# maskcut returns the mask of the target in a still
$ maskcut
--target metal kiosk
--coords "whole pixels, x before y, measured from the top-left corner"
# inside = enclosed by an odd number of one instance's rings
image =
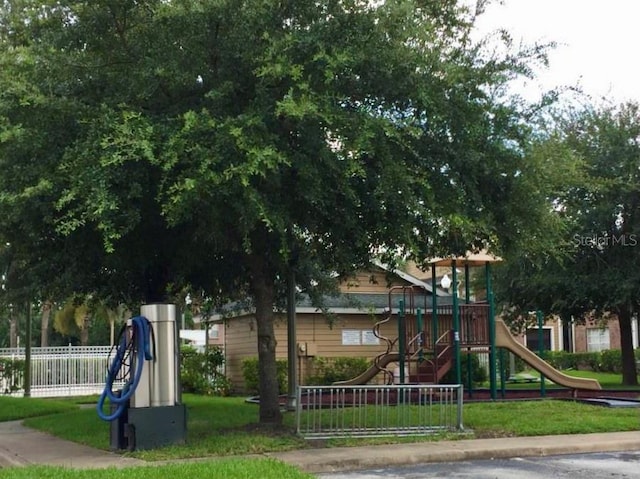
[[[121,332],[116,351],[108,371],[106,385],[98,403],[98,415],[103,419],[111,422],[111,448],[115,450],[126,449],[131,451],[149,449],[175,444],[184,444],[186,437],[186,407],[181,401],[181,391],[179,375],[179,352],[176,323],[176,307],[172,304],[151,304],[142,306],[141,316],[130,319]],[[113,392],[113,384],[118,379],[126,379],[123,389]],[[105,399],[110,400],[110,415],[103,412]]]

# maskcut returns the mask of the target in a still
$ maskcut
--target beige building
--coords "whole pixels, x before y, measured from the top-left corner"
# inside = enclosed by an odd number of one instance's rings
[[[414,287],[422,293],[406,295],[407,309],[413,302],[413,311],[420,307],[423,311],[431,307],[431,285],[399,270],[391,272],[380,266],[375,266],[370,271],[362,272],[341,284],[342,296],[335,298],[326,298],[332,317],[327,316],[305,301],[301,301],[296,308],[296,328],[298,360],[298,383],[303,384],[311,372],[314,358],[361,357],[373,360],[375,356],[385,351],[388,345],[373,333],[374,325],[387,318],[391,318],[379,326],[379,336],[393,339],[398,338],[398,325],[396,315],[398,308],[398,300],[402,298],[402,292]],[[235,391],[243,392],[245,388],[241,369],[244,358],[257,357],[257,334],[255,320],[252,311],[220,321],[225,325],[223,339],[226,355],[226,373],[231,380]],[[286,312],[276,313],[275,332],[277,342],[276,359],[287,359],[287,323]],[[450,304],[450,298],[448,293],[438,288],[439,302]]]

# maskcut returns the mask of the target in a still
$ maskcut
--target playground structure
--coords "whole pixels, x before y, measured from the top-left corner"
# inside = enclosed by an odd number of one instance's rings
[[[493,297],[490,264],[501,259],[482,254],[456,258],[435,259],[431,262],[433,293],[430,298],[423,288],[416,286],[400,286],[391,288],[389,292],[389,315],[374,325],[373,332],[387,348],[375,357],[370,367],[357,377],[335,384],[344,385],[356,385],[365,384],[382,372],[385,383],[414,384],[438,384],[450,370],[454,371],[457,383],[461,385],[461,353],[463,349],[469,354],[489,353],[489,377],[492,400],[497,397],[496,352],[498,348],[507,349],[542,375],[557,384],[573,390],[601,390],[600,384],[594,379],[575,378],[561,373],[516,340],[505,323],[494,316]],[[452,304],[437,305],[435,266],[451,266],[453,279]],[[471,303],[469,291],[469,266],[485,266],[487,300],[482,303]],[[382,325],[395,317],[398,323],[398,336],[392,339],[383,336],[379,331]],[[465,266],[465,288],[464,303],[460,304],[457,292],[457,266]]]
[[[186,436],[186,407],[181,402],[181,392],[179,376],[179,354],[176,326],[176,307],[171,304],[152,304],[142,306],[140,316],[129,319],[120,332],[113,359],[108,369],[105,387],[97,405],[97,413],[100,418],[111,423],[111,448],[115,450],[123,449],[134,450],[150,449],[167,445],[184,443]],[[119,390],[113,391],[114,384],[123,382],[124,386]],[[110,412],[105,412],[104,405],[109,400]]]

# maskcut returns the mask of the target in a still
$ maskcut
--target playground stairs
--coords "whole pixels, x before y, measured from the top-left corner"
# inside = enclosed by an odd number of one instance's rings
[[[416,368],[409,374],[409,380],[411,383],[430,384],[438,384],[442,378],[453,366],[453,348],[447,345],[439,345],[435,348],[438,353],[429,358],[426,358],[421,361],[417,361],[412,366]]]

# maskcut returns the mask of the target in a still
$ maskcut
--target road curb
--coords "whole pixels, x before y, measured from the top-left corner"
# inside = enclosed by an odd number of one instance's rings
[[[277,459],[299,468],[308,473],[322,473],[397,466],[405,466],[423,463],[444,462],[453,462],[484,459],[499,459],[570,454],[640,450],[640,431],[622,433],[593,434],[486,439],[478,439],[371,446],[367,447],[353,447],[310,449],[266,454],[266,456]]]

